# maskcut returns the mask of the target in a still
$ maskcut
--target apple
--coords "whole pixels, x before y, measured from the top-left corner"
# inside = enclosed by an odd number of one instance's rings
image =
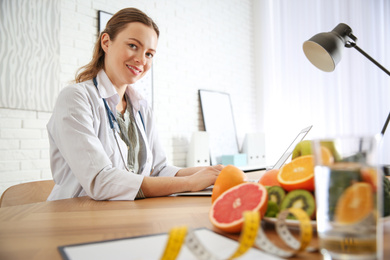
[[[295,147],[292,154],[292,160],[298,157],[307,155],[311,155],[312,153],[312,144],[311,140],[304,140],[300,142],[299,142]]]

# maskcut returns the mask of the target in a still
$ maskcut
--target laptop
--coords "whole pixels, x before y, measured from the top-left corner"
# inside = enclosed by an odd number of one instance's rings
[[[237,167],[246,172],[264,170],[276,169],[280,169],[285,163],[291,160],[291,157],[293,150],[298,143],[303,140],[311,129],[312,125],[302,129],[289,145],[287,148],[274,165],[269,167],[266,166],[262,167],[248,167],[249,168]],[[203,190],[194,192],[186,192],[176,193],[173,195],[195,196],[203,196],[201,195],[211,196],[213,187],[213,185],[211,185]],[[251,181],[258,181],[256,180],[248,180]]]
[[[291,160],[291,156],[294,149],[297,144],[303,140],[311,129],[312,127],[312,125],[302,129],[298,134],[287,148],[285,151],[275,164],[271,168],[267,168],[267,170],[272,169],[279,169],[289,160]]]

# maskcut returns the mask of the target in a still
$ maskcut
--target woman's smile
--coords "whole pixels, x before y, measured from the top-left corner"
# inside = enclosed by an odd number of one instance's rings
[[[137,76],[141,74],[142,72],[142,70],[134,66],[128,65],[126,65],[129,70],[135,75]]]

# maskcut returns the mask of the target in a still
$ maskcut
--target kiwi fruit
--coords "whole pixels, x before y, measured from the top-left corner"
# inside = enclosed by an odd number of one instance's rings
[[[290,208],[300,208],[303,210],[307,213],[309,217],[313,218],[315,215],[316,206],[315,205],[315,201],[314,197],[312,193],[306,190],[301,189],[297,189],[297,190],[290,191],[285,197],[282,202],[280,208],[280,210],[282,210]],[[295,219],[294,215],[289,214],[288,219]]]
[[[269,186],[267,187],[268,197],[268,201],[271,201],[274,202],[279,208],[286,194],[284,189],[279,186]]]
[[[275,202],[271,201],[268,201],[267,210],[265,214],[265,217],[276,217],[280,210],[279,211],[279,207]]]

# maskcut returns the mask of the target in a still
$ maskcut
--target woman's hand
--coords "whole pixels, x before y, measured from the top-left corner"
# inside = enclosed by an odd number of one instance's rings
[[[205,189],[209,186],[214,184],[220,172],[224,167],[223,165],[217,165],[215,166],[196,167],[184,168],[179,170],[175,177],[144,177],[141,187],[145,197],[154,197],[170,195],[174,193],[190,191],[197,191]]]
[[[200,170],[186,177],[189,181],[190,191],[197,191],[202,190],[208,187],[209,186],[214,184],[220,172],[224,167],[225,166],[220,165],[216,165],[214,166],[210,166],[201,168]]]

